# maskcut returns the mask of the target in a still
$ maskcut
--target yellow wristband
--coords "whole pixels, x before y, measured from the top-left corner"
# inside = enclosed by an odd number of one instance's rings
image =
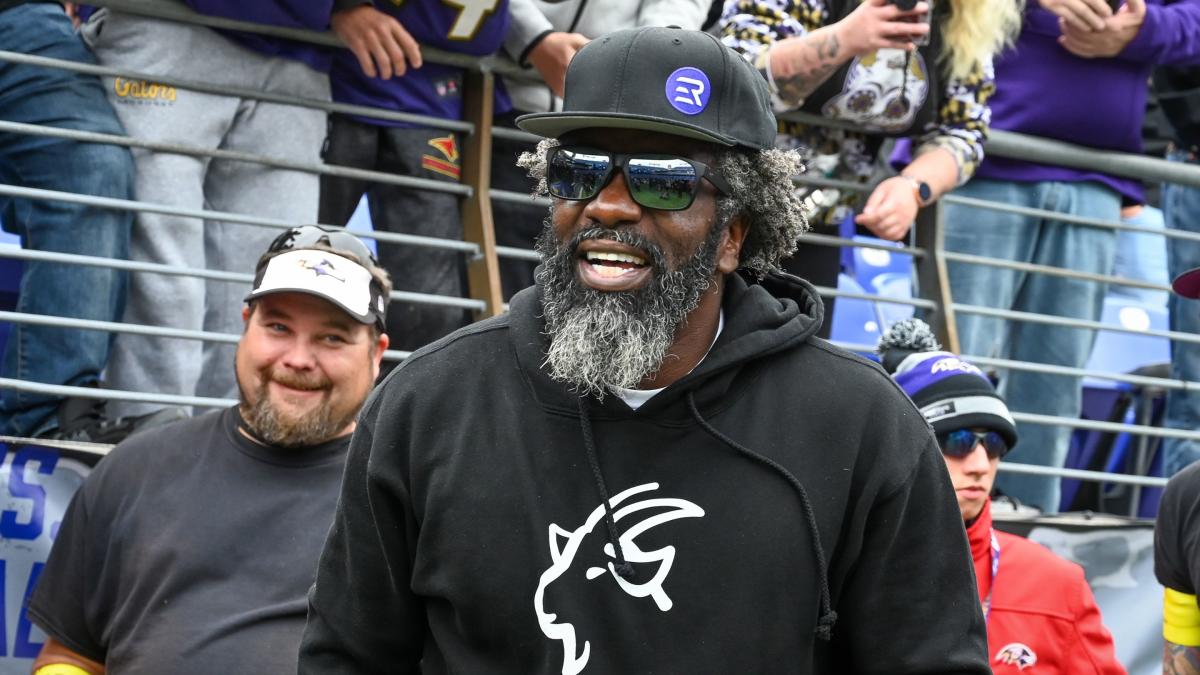
[[[92,675],[88,671],[71,664],[61,663],[54,663],[42,667],[34,671],[34,675]]]
[[[1191,647],[1200,646],[1200,608],[1197,604],[1196,595],[1186,594],[1166,587],[1164,595],[1164,615],[1163,634],[1165,639],[1174,644]]]

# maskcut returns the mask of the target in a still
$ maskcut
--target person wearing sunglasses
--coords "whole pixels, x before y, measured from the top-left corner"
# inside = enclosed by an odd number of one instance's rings
[[[791,181],[798,157],[772,147],[776,131],[765,83],[752,66],[709,34],[674,28],[640,28],[599,36],[581,49],[568,67],[563,111],[522,116],[518,125],[547,139],[520,160],[552,203],[537,246],[542,258],[535,287],[514,295],[509,312],[468,327],[418,351],[387,377],[365,408],[351,444],[343,490],[313,591],[298,672],[479,673],[988,673],[983,618],[974,595],[959,515],[932,437],[911,404],[874,365],[813,337],[824,315],[813,286],[777,269],[805,224]]]
[[[990,496],[1001,458],[1018,442],[1014,419],[984,372],[955,354],[941,350],[928,325],[916,318],[895,323],[880,339],[879,348],[882,363],[932,426],[949,474],[969,540],[979,598],[986,619],[991,667],[996,674],[1022,672],[1036,665],[1031,672],[1121,674],[1127,672],[1116,659],[1112,636],[1103,625],[1099,609],[1080,566],[1059,557],[1043,546],[993,527]]]
[[[33,665],[38,675],[100,675],[106,672],[208,675],[220,673],[294,673],[305,615],[305,600],[333,511],[354,420],[375,381],[389,338],[383,331],[390,281],[364,244],[346,232],[305,225],[282,232],[258,261],[254,284],[242,307],[244,326],[233,365],[240,395],[239,405],[135,434],[112,451],[87,478],[67,509],[27,610],[29,616],[49,637]]]

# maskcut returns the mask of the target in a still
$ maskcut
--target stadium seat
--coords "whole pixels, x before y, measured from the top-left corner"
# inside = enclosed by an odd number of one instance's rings
[[[373,226],[366,196],[364,195],[361,199],[357,208],[346,225],[347,229],[356,232],[373,232]],[[364,242],[373,253],[378,257],[377,242],[373,239],[365,239]]]
[[[1100,331],[1097,335],[1093,350],[1086,368],[1090,370],[1120,373],[1129,373],[1143,367],[1170,361],[1170,344],[1167,338],[1106,331]],[[1168,311],[1163,307],[1142,303],[1133,298],[1111,295],[1105,299],[1102,322],[1138,330],[1168,330]],[[1113,381],[1087,377],[1085,387],[1112,388]]]

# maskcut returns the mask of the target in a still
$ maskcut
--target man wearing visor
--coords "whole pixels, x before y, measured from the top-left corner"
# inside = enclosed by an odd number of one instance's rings
[[[776,131],[765,82],[748,63],[709,34],[672,28],[643,28],[610,33],[584,45],[568,67],[563,111],[520,117],[520,127],[549,138],[520,160],[553,201],[537,246],[542,258],[536,286],[514,296],[509,313],[469,326],[421,350],[390,374],[366,407],[351,444],[343,490],[312,594],[299,672],[324,673],[986,673],[984,623],[972,589],[967,545],[935,441],[914,407],[878,367],[813,337],[823,318],[822,304],[811,284],[777,270],[806,224],[791,185],[797,155],[772,148]]]
[[[30,618],[50,636],[35,664],[35,673],[74,675],[112,672],[194,674],[295,672],[297,651],[306,613],[305,598],[334,508],[347,448],[357,413],[372,386],[389,339],[382,331],[390,282],[364,245],[348,233],[307,226],[284,231],[259,260],[254,286],[243,309],[245,328],[237,348],[235,368],[241,399],[237,406],[137,434],[115,448],[90,475],[71,502],[28,609]]]
[[[1000,459],[1018,442],[1013,417],[981,369],[941,349],[928,326],[916,318],[894,324],[880,340],[879,350],[883,364],[933,427],[950,476],[969,539],[979,597],[987,625],[990,660],[993,673],[1018,673],[1036,665],[1032,672],[1117,675],[1126,672],[1116,659],[1112,638],[1101,622],[1100,612],[1080,565],[1062,559],[1038,543],[993,528],[990,495]]]

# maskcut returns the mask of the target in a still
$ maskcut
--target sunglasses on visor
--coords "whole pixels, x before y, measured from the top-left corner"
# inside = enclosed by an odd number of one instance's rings
[[[292,228],[277,236],[268,249],[269,254],[299,248],[307,248],[318,244],[351,253],[358,257],[361,263],[367,263],[378,268],[379,264],[371,250],[356,236],[344,230],[327,229],[313,225],[306,225]]]
[[[557,146],[549,150],[547,160],[547,182],[550,194],[554,197],[567,200],[579,201],[592,199],[610,182],[618,169],[623,172],[627,188],[634,202],[646,208],[662,210],[684,210],[691,206],[699,190],[701,178],[707,178],[721,193],[730,194],[732,190],[725,178],[713,168],[701,162],[689,158],[664,154],[618,154],[596,149],[565,146]]]
[[[973,451],[977,444],[982,444],[989,458],[994,459],[1002,457],[1007,453],[1009,448],[1003,436],[994,431],[975,431],[967,429],[960,429],[945,434],[941,434],[937,436],[938,443],[944,455],[956,458],[963,458],[969,455]]]

